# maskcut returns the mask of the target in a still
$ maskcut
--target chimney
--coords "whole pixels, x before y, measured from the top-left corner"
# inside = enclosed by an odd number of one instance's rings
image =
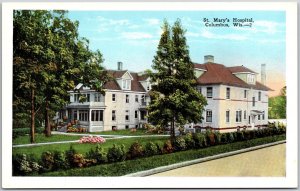
[[[212,55],[205,55],[204,58],[204,63],[210,62],[214,63],[214,56]]]
[[[116,63],[118,64],[118,70],[123,70],[123,63],[121,62]]]
[[[261,64],[261,83],[264,85],[266,85],[266,64]]]

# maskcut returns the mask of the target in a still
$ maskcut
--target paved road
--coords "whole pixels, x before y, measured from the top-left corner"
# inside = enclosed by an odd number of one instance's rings
[[[184,167],[160,173],[152,175],[151,176],[183,177],[195,177],[204,176],[208,177],[215,176],[231,176],[229,177],[238,176],[256,177],[259,176],[285,176],[286,150],[286,144],[282,144],[274,146],[265,148],[253,151],[232,156],[214,160]]]

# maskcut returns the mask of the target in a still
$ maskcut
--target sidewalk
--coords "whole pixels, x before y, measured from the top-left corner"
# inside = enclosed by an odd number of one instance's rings
[[[108,140],[117,139],[136,138],[140,138],[155,137],[167,137],[170,135],[131,135],[133,136],[127,135],[108,135],[90,134],[80,134],[72,133],[56,132],[52,132],[52,134],[57,134],[73,136],[95,136],[99,137],[99,136],[103,137],[107,137],[104,139]],[[72,141],[65,141],[51,142],[39,143],[29,144],[15,145],[11,146],[14,148],[23,147],[30,147],[44,145],[61,144],[70,143],[74,143],[79,142],[79,140],[76,140]]]

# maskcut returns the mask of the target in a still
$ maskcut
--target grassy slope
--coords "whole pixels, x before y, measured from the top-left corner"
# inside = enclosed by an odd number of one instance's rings
[[[69,149],[71,145],[72,145],[74,149],[80,153],[84,154],[90,150],[91,148],[95,148],[97,144],[89,144],[69,143],[65,143],[63,144],[43,145],[39,146],[29,147],[25,147],[13,148],[13,154],[18,154],[25,153],[30,155],[30,154],[34,155],[35,158],[39,158],[43,152],[48,151],[52,151],[56,150],[59,151],[63,151],[63,152]],[[168,137],[147,137],[143,138],[136,138],[116,139],[108,140],[104,143],[100,145],[106,150],[111,147],[114,143],[118,145],[124,144],[126,149],[128,149],[133,142],[137,141],[143,144],[144,144],[150,141],[160,143],[158,144],[163,144],[164,141],[168,139]]]
[[[215,146],[202,149],[184,151],[170,154],[153,156],[151,157],[134,160],[130,160],[111,164],[107,164],[99,165],[81,169],[79,168],[61,171],[51,172],[40,175],[38,176],[121,176],[127,174],[150,169],[158,167],[172,164],[185,161],[196,159],[237,150],[254,146],[260,145],[285,139],[285,135],[280,135],[276,136],[262,138],[259,138],[247,141]]]

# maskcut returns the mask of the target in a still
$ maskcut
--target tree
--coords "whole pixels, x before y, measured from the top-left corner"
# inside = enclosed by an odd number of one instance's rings
[[[285,119],[286,117],[286,86],[282,88],[279,96],[269,98],[269,113],[268,117],[271,119]]]
[[[69,96],[67,90],[73,89],[77,83],[82,82],[87,86],[90,86],[103,93],[102,86],[109,78],[101,65],[103,61],[103,57],[100,51],[93,52],[89,48],[89,40],[78,37],[78,27],[79,23],[72,21],[66,17],[66,11],[29,11],[25,10],[21,11],[18,10],[14,12],[14,105],[16,109],[22,102],[27,103],[31,99],[31,137],[34,137],[35,112],[42,110],[44,111],[45,131],[46,136],[51,136],[50,121],[51,115],[57,110],[68,104]],[[24,108],[22,112],[26,112],[29,104],[23,104]],[[30,142],[34,142],[33,138]]]
[[[195,89],[196,85],[196,80],[194,73],[193,65],[190,59],[188,47],[186,43],[185,30],[182,28],[180,20],[177,20],[171,29],[166,20],[162,27],[163,32],[161,36],[156,55],[154,58],[152,67],[156,71],[150,75],[154,85],[152,86],[151,97],[151,101],[148,109],[149,113],[149,121],[155,125],[160,125],[165,127],[171,125],[171,138],[174,139],[175,135],[175,128],[176,124],[182,125],[193,122],[201,122],[202,118],[202,113],[206,104],[206,99]]]

